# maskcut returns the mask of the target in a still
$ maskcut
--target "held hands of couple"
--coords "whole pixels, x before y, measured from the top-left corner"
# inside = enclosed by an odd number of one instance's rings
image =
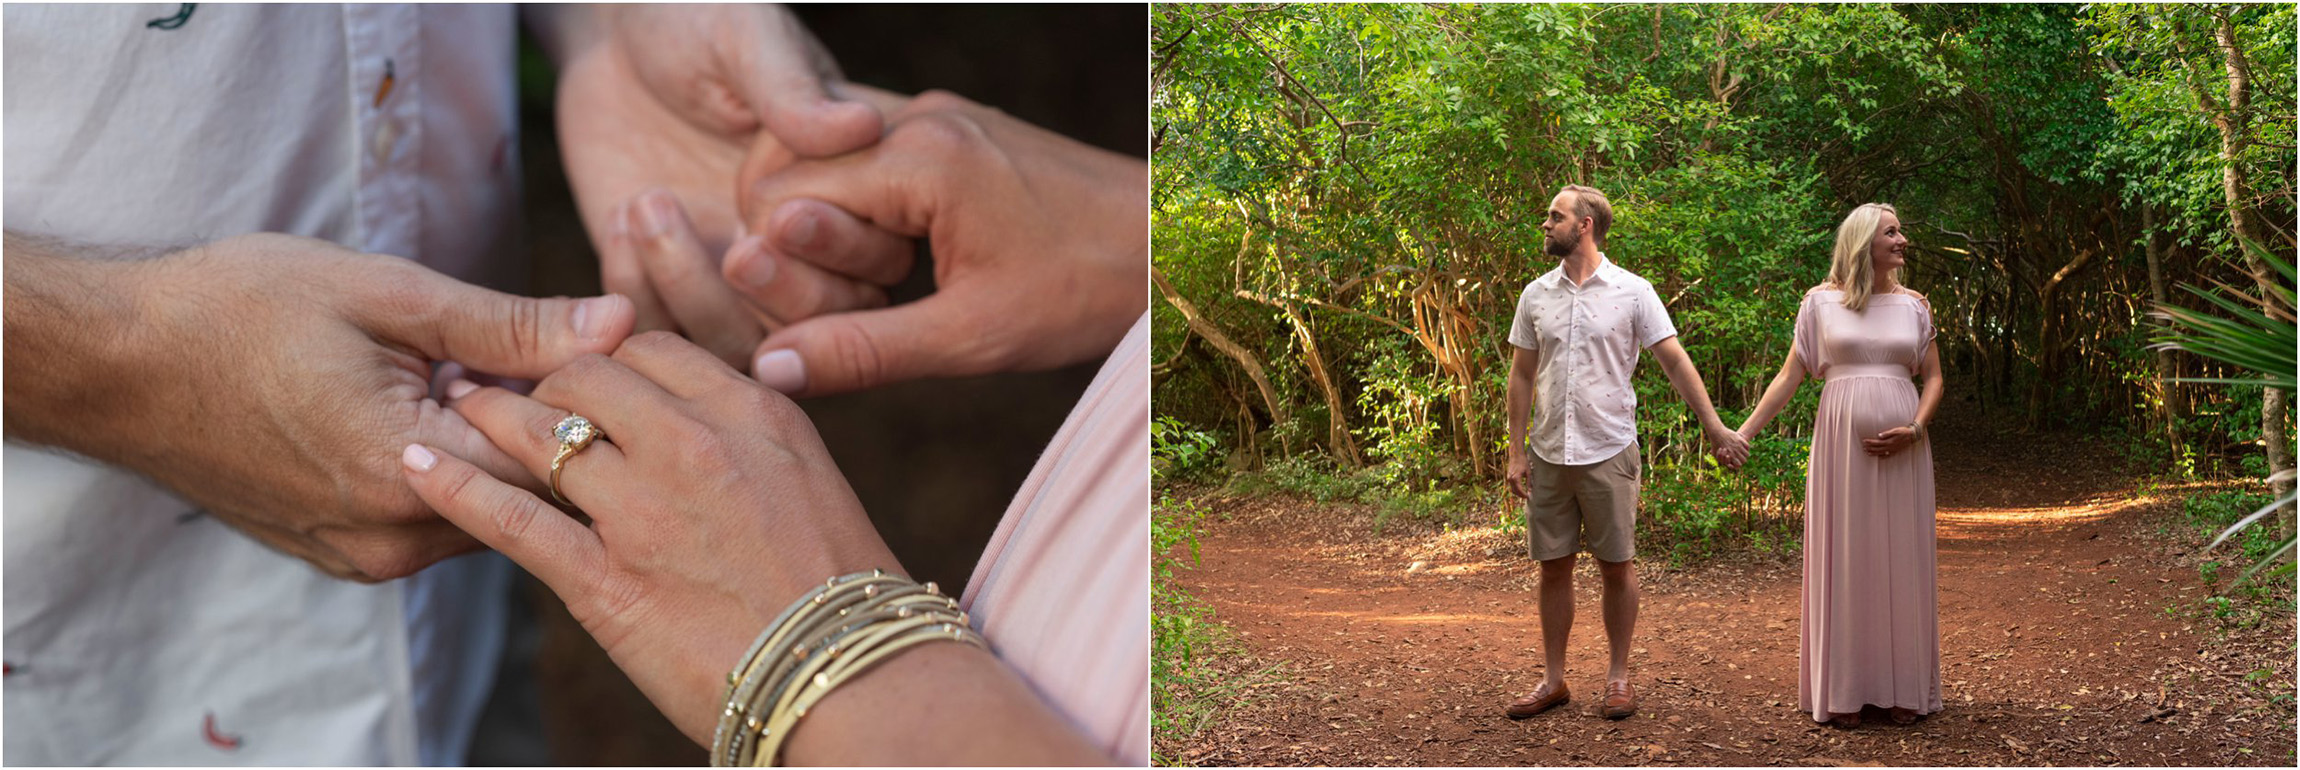
[[[369,581],[405,576],[448,556],[476,549],[479,544],[433,513],[398,476],[391,464],[400,447],[414,440],[451,448],[500,476],[532,484],[534,478],[457,415],[429,398],[431,363],[451,360],[477,371],[513,377],[542,377],[582,354],[611,350],[628,334],[633,317],[628,301],[612,296],[584,300],[519,298],[461,283],[405,259],[355,252],[322,240],[261,233],[231,238],[119,267],[135,313],[120,334],[119,370],[96,375],[124,383],[106,407],[59,434],[56,444],[140,471],[250,535],[339,577]]]
[[[739,374],[708,352],[666,332],[648,332],[628,339],[612,356],[586,355],[540,381],[530,396],[462,381],[448,385],[449,405],[522,466],[522,474],[546,475],[559,446],[550,429],[571,411],[593,421],[606,436],[565,461],[560,490],[593,520],[589,527],[563,514],[535,492],[498,481],[502,474],[459,447],[417,443],[400,456],[407,484],[440,514],[528,569],[566,601],[571,612],[663,712],[690,737],[708,746],[727,672],[758,632],[793,599],[828,576],[880,568],[900,572],[804,413],[786,397]]]
[[[865,149],[828,159],[781,131],[753,133],[746,153],[724,134],[670,148],[681,160],[652,183],[637,180],[622,154],[578,149],[577,138],[611,141],[643,127],[573,126],[582,111],[567,106],[577,87],[615,92],[637,90],[637,77],[615,59],[631,49],[601,46],[572,65],[561,96],[570,172],[601,255],[603,278],[609,290],[633,296],[643,329],[676,329],[732,365],[789,394],[823,395],[927,376],[958,376],[1071,364],[1108,350],[1144,308],[1146,167],[1140,160],[1086,146],[948,93],[930,92],[912,100],[826,77],[826,87],[886,115],[886,136]],[[909,275],[920,237],[934,242],[937,292],[924,300],[885,310],[886,290]],[[751,236],[735,240],[728,212],[737,210]]]
[[[1711,448],[1711,452],[1720,464],[1729,469],[1737,470],[1743,466],[1748,458],[1751,444],[1751,438],[1735,431],[1725,429],[1721,423],[1705,429]]]

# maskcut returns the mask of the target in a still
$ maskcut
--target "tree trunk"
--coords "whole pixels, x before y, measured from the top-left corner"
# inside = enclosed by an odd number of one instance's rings
[[[2158,394],[2158,411],[2168,445],[2176,458],[2182,450],[2179,428],[2180,411],[2175,399],[2173,379],[2177,376],[2174,370],[2174,358],[2169,348],[2158,348],[2155,353],[2157,366],[2156,387]],[[2159,306],[2166,305],[2168,298],[2163,266],[2164,254],[2161,240],[2155,230],[2154,205],[2143,203],[2141,207],[2142,225],[2146,234],[2145,249],[2152,301]]]
[[[1354,469],[1361,467],[1363,463],[1347,426],[1346,407],[1329,371],[1307,318],[1291,303],[1278,305],[1291,324],[1302,347],[1304,362],[1321,393],[1328,408],[1329,448],[1338,464],[1345,468]]]
[[[1222,353],[1237,362],[1255,384],[1274,422],[1282,423],[1290,419],[1290,413],[1269,382],[1262,360],[1250,350],[1231,340],[1222,330],[1203,315],[1197,307],[1175,289],[1159,270],[1153,267],[1151,274],[1154,283],[1168,303],[1180,311],[1192,331]]]
[[[2259,233],[2255,215],[2248,203],[2250,185],[2241,162],[2250,116],[2250,70],[2236,36],[2231,10],[2215,12],[2214,36],[2228,80],[2225,101],[2216,107],[2204,92],[2197,94],[2208,112],[2212,112],[2222,140],[2223,192],[2233,231],[2238,237],[2244,265],[2260,290],[2259,304],[2268,312],[2276,312],[2275,275],[2255,249],[2267,242]],[[2262,432],[2271,479],[2292,467],[2284,407],[2285,393],[2276,387],[2263,389]],[[2278,515],[2281,533],[2288,536],[2294,531],[2293,509],[2288,507]],[[2290,481],[2273,483],[2272,493],[2280,496],[2292,490]]]

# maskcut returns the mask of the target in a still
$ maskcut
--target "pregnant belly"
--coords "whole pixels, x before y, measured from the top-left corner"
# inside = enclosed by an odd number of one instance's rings
[[[1897,378],[1864,376],[1829,380],[1825,382],[1820,401],[1820,425],[1845,425],[1855,437],[1870,438],[1887,429],[1906,425],[1914,419],[1918,401],[1916,389],[1911,381]]]

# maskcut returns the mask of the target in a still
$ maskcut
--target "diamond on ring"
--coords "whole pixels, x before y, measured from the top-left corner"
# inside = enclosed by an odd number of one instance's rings
[[[571,414],[552,427],[552,435],[560,441],[560,446],[550,465],[549,484],[553,497],[564,505],[573,505],[560,489],[560,476],[566,461],[602,435],[595,425],[580,415]]]
[[[596,427],[587,419],[579,415],[571,414],[556,425],[552,430],[553,434],[560,442],[580,447],[594,439],[598,434]]]

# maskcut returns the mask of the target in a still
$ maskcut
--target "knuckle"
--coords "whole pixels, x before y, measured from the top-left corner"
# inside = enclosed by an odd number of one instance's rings
[[[415,574],[431,563],[429,556],[414,545],[389,534],[379,533],[361,539],[349,548],[345,558],[360,575],[354,577],[362,582],[380,582],[402,578]]]
[[[913,99],[912,108],[914,112],[926,113],[964,110],[978,106],[975,102],[950,90],[937,88],[920,93]]]
[[[522,539],[543,513],[541,501],[531,496],[506,492],[494,509],[493,521],[501,537],[508,541],[517,541]]]
[[[629,338],[621,349],[647,354],[655,354],[675,350],[680,346],[686,344],[685,340],[677,334],[662,330],[653,330]]]
[[[859,326],[851,324],[841,324],[830,337],[832,343],[832,355],[838,370],[846,372],[855,385],[862,386],[884,382],[889,369],[885,355],[874,336]]]
[[[543,325],[543,301],[528,299],[510,299],[508,309],[508,331],[511,336],[512,354],[524,360],[537,360],[545,351]]]
[[[918,116],[896,127],[887,140],[890,151],[916,158],[940,160],[963,156],[972,152],[986,140],[982,127],[970,117],[956,112],[935,112]]]
[[[594,381],[608,372],[612,366],[611,360],[607,355],[593,352],[578,356],[547,381],[557,381],[562,388],[573,382]],[[657,331],[650,334],[664,334],[668,333]]]
[[[743,415],[763,415],[772,420],[786,417],[789,413],[797,410],[796,404],[788,397],[776,391],[746,379],[736,378],[728,398]]]
[[[437,306],[437,294],[427,275],[414,271],[398,269],[386,269],[359,284],[366,286],[365,295],[362,299],[379,315],[419,318],[431,317]]]
[[[734,466],[733,448],[723,436],[701,421],[682,418],[668,428],[668,433],[676,439],[676,456],[683,467],[696,474],[706,477],[717,477]]]

